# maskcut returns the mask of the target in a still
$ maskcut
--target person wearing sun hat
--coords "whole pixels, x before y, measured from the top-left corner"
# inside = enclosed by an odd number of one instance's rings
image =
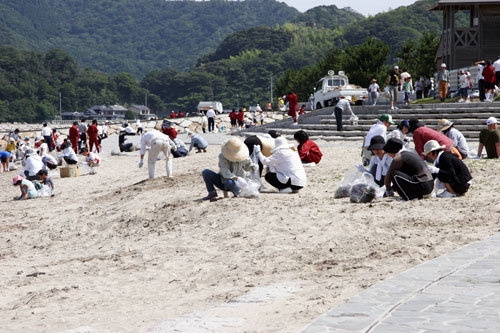
[[[386,113],[381,115],[378,119],[377,123],[371,126],[365,138],[362,151],[362,155],[363,165],[365,166],[369,165],[372,155],[371,151],[367,148],[370,146],[371,139],[375,136],[381,136],[384,138],[384,142],[387,138],[387,130],[390,126],[395,124],[393,120],[392,121],[392,116]]]
[[[489,158],[500,158],[500,131],[498,128],[498,120],[494,117],[489,117],[486,122],[488,128],[481,130],[479,137],[479,142],[478,155],[480,158],[484,147],[486,149],[488,159]]]
[[[242,141],[237,138],[229,138],[221,147],[221,152],[219,155],[219,174],[213,171],[208,169],[203,170],[202,174],[208,194],[206,197],[202,198],[202,200],[216,201],[218,196],[215,186],[225,192],[229,191],[233,193],[234,197],[237,197],[240,191],[240,187],[238,184],[238,178],[245,178],[245,171],[254,171],[259,167],[253,164],[249,156],[249,151],[247,146]]]
[[[444,134],[453,141],[453,145],[457,148],[461,155],[462,159],[466,159],[469,153],[469,148],[466,140],[463,134],[458,130],[454,126],[453,122],[446,119],[441,119],[438,123],[438,131]]]
[[[21,192],[21,196],[14,198],[17,200],[22,200],[35,198],[38,196],[37,191],[34,184],[32,182],[20,175],[18,175],[13,178],[13,185],[15,186],[19,186]]]
[[[434,181],[431,173],[427,165],[418,155],[413,152],[407,151],[401,151],[403,144],[401,140],[390,138],[384,147],[384,150],[393,160],[385,178],[386,196],[392,196],[394,193],[393,188],[399,194],[402,199],[406,201],[416,199],[421,199],[432,192],[434,188]]]
[[[392,162],[392,158],[387,155],[383,149],[386,143],[382,136],[374,136],[371,140],[370,145],[368,148],[372,153],[373,155],[370,160],[370,163],[368,169],[371,175],[372,174],[377,185],[382,186],[384,185],[384,179],[390,166]]]
[[[296,193],[306,185],[307,179],[304,167],[297,152],[291,149],[293,145],[288,143],[285,137],[276,137],[274,147],[271,151],[271,156],[267,157],[261,152],[260,146],[256,145],[254,146],[254,150],[257,154],[260,162],[269,167],[269,172],[266,173],[265,178],[268,183],[279,190],[282,193]]]
[[[441,145],[436,140],[429,140],[424,147],[424,153],[427,160],[434,164],[428,168],[432,174],[436,176],[445,189],[442,193],[438,194],[437,197],[454,197],[458,195],[463,195],[468,191],[472,177],[468,168],[458,157],[450,152],[444,150],[445,146]]]
[[[254,150],[254,145],[259,145],[263,154],[268,158],[271,154],[271,150],[274,148],[275,140],[271,138],[261,136],[257,136],[253,135],[246,138],[244,142],[248,149],[249,150],[249,154],[252,155]],[[263,166],[258,160],[259,171],[259,175],[262,176]]]

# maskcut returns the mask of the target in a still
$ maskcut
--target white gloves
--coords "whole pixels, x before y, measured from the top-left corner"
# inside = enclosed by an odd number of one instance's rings
[[[258,169],[259,168],[257,164],[252,164],[250,167],[250,168],[252,172],[256,172]]]
[[[261,152],[261,149],[259,145],[254,145],[254,152],[257,154]]]
[[[369,171],[362,166],[364,165],[358,164],[357,163],[356,167],[358,170],[358,171],[363,172],[367,172]]]
[[[143,164],[143,159],[141,159],[139,163],[139,168],[142,168]]]
[[[440,170],[440,169],[432,165],[427,167],[429,168],[429,171],[433,174],[438,174]]]

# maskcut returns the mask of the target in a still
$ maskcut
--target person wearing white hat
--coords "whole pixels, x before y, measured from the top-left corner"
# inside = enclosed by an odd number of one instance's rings
[[[446,119],[441,119],[438,123],[438,131],[444,134],[453,141],[453,145],[457,148],[461,155],[462,159],[466,159],[469,153],[469,148],[466,140],[463,134],[458,130],[454,127],[454,123]]]
[[[139,168],[142,168],[144,156],[146,151],[146,147],[150,146],[150,150],[148,154],[148,166],[149,178],[152,179],[154,178],[155,170],[155,164],[157,160],[159,154],[163,152],[166,158],[166,172],[168,177],[171,178],[173,177],[173,157],[171,151],[177,149],[173,143],[168,136],[156,130],[153,130],[142,135],[141,141],[140,156]]]
[[[240,192],[240,187],[238,183],[239,178],[245,178],[245,171],[253,171],[257,170],[258,166],[253,164],[249,156],[249,151],[246,145],[240,140],[236,138],[229,138],[221,147],[221,152],[219,155],[219,174],[213,171],[208,169],[203,170],[202,174],[208,194],[208,195],[201,200],[205,200],[216,201],[218,196],[217,192],[215,188],[216,187],[224,191],[225,196],[228,191],[232,192],[235,198]]]
[[[279,190],[282,193],[296,193],[306,185],[307,179],[304,167],[297,152],[292,150],[293,145],[288,143],[285,137],[278,137],[275,141],[275,145],[271,152],[271,156],[267,157],[262,154],[261,149],[259,145],[255,145],[254,149],[261,163],[269,167],[269,172],[266,173],[265,178],[268,183]]]
[[[38,179],[37,175],[38,171],[39,171],[44,168],[44,164],[42,160],[42,159],[33,148],[30,148],[30,149],[26,151],[26,158],[24,166],[24,174],[27,179],[31,181],[32,180],[36,180]]]
[[[58,156],[58,160],[60,160],[60,162],[63,158],[65,162],[69,165],[73,165],[78,163],[78,158],[72,146],[70,141],[66,138],[61,145],[62,153],[62,154]]]
[[[361,155],[362,157],[362,161],[364,166],[368,166],[373,155],[368,148],[371,143],[371,139],[376,136],[382,136],[386,142],[387,140],[387,130],[391,125],[395,125],[395,123],[392,119],[392,116],[389,114],[382,114],[374,125],[373,124],[365,137],[364,141]]]
[[[500,131],[498,128],[498,120],[494,117],[489,117],[486,122],[488,128],[484,129],[480,132],[479,139],[478,155],[480,158],[484,147],[486,149],[488,159],[489,158],[500,158]]]
[[[435,140],[429,140],[424,146],[424,154],[427,160],[434,164],[428,168],[434,176],[437,177],[441,184],[444,185],[445,191],[437,195],[437,197],[454,197],[458,195],[464,195],[468,190],[471,183],[472,177],[468,168],[457,156],[448,151],[445,151],[445,146],[440,144]]]
[[[199,134],[195,134],[191,131],[188,131],[188,135],[191,139],[190,147],[189,150],[190,153],[193,148],[196,148],[196,153],[206,152],[207,147],[208,149],[208,144],[206,140]]]
[[[447,69],[446,68],[446,64],[444,63],[442,64],[441,65],[441,69],[438,73],[437,80],[439,83],[439,90],[441,102],[444,102],[447,96],[448,88],[449,77],[449,73]]]
[[[400,85],[401,79],[401,75],[399,72],[399,66],[396,65],[388,76],[386,84],[389,88],[391,107],[392,110],[397,109],[397,96],[398,88]]]
[[[343,112],[347,110],[350,112],[351,116],[355,116],[350,105],[351,99],[351,97],[340,96],[340,98],[335,107],[332,116],[335,116],[336,119],[337,131],[342,131],[343,129],[342,122],[342,116]]]

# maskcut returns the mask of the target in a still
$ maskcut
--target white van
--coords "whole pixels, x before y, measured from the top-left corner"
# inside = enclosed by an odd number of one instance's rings
[[[211,108],[218,114],[223,112],[223,107],[221,102],[217,101],[200,101],[197,107],[198,112],[202,111],[205,113]]]

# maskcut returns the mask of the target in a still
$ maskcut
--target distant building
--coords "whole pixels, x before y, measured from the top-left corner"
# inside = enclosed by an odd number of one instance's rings
[[[108,106],[104,105],[94,105],[84,113],[89,115],[89,118],[100,120],[121,120],[125,119],[125,113],[129,110],[124,107],[120,105],[112,105]]]
[[[74,111],[76,112],[63,112],[61,116],[62,120],[78,120],[82,118],[83,117],[83,113],[78,112]]]
[[[138,117],[136,118],[143,119],[150,119],[155,116],[155,115],[151,113],[151,111],[147,106],[143,105],[133,105],[129,107],[129,109],[130,111],[135,113]]]
[[[429,10],[443,11],[443,30],[440,42],[436,56],[436,62],[439,67],[439,63],[446,63],[449,69],[453,69],[470,66],[476,61],[485,60],[496,60],[500,55],[500,43],[498,39],[500,35],[500,0],[441,0]]]

